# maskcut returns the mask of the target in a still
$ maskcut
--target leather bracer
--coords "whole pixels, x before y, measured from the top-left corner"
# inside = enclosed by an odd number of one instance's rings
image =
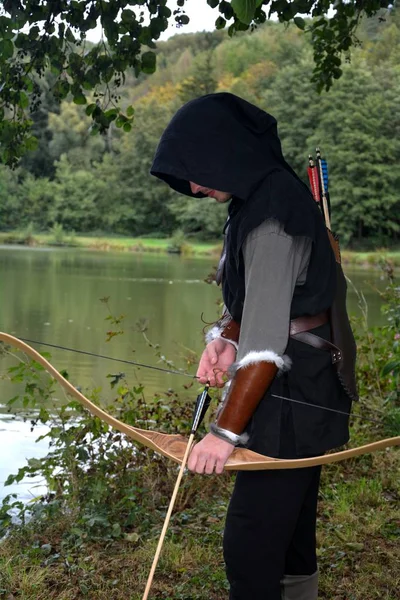
[[[278,367],[274,362],[260,361],[248,365],[244,367],[238,368],[231,382],[221,410],[217,418],[216,423],[217,427],[221,428],[238,435],[242,434],[245,428],[267,390],[278,372]]]

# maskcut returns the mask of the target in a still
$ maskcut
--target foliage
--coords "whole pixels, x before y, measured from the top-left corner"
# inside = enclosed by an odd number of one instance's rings
[[[185,0],[179,0],[177,10],[171,11],[166,0],[102,0],[80,0],[72,3],[30,0],[9,0],[3,3],[0,19],[0,63],[3,85],[0,91],[1,112],[0,119],[0,141],[3,148],[1,158],[4,163],[14,166],[21,156],[38,145],[38,138],[30,133],[33,122],[28,111],[37,111],[41,101],[41,90],[37,78],[42,78],[49,66],[54,79],[51,84],[51,93],[59,101],[71,96],[75,105],[86,106],[86,114],[91,117],[93,133],[106,131],[112,123],[127,132],[131,130],[135,112],[131,105],[121,110],[119,90],[131,70],[137,76],[153,74],[156,69],[156,42],[172,20],[179,26],[187,24],[189,19],[184,10]],[[300,29],[309,31],[314,49],[315,68],[313,77],[319,89],[330,88],[333,80],[341,76],[341,56],[357,42],[355,31],[362,15],[372,16],[390,4],[388,0],[367,0],[361,4],[354,0],[345,3],[319,0],[311,4],[302,0],[275,0],[266,11],[269,0],[207,0],[208,5],[220,11],[215,23],[218,30],[223,29],[229,22],[228,35],[254,28],[275,15],[282,24],[292,22]],[[89,44],[86,40],[87,32],[96,27],[100,23],[103,36],[97,44]],[[307,23],[301,15],[306,17],[311,13],[313,20]],[[335,13],[330,19],[327,15],[331,9]]]
[[[231,39],[223,37],[221,31],[176,36],[159,44],[159,68],[151,78],[134,79],[127,74],[126,82],[120,89],[121,103],[135,106],[136,125],[128,136],[113,124],[103,136],[91,136],[91,117],[82,113],[81,106],[65,99],[58,105],[50,94],[56,75],[49,70],[37,80],[43,102],[33,115],[39,147],[25,158],[13,173],[0,164],[0,230],[23,230],[32,222],[36,232],[49,231],[57,222],[66,230],[89,233],[101,231],[121,235],[170,237],[178,227],[186,235],[208,240],[220,239],[226,213],[225,208],[208,199],[196,200],[179,195],[163,183],[149,176],[152,159],[162,132],[182,102],[212,90],[233,92],[277,116],[285,156],[301,176],[306,177],[307,156],[318,144],[328,161],[331,181],[332,219],[334,230],[340,235],[342,247],[396,245],[400,234],[398,220],[400,189],[399,171],[396,166],[400,159],[400,139],[398,118],[400,25],[398,11],[393,10],[384,23],[378,16],[360,24],[359,33],[363,45],[352,52],[352,62],[342,65],[343,75],[330,92],[317,96],[310,80],[313,65],[311,47],[299,28],[291,27],[282,35],[284,25],[268,21],[250,36],[243,33]],[[89,101],[94,101],[93,91],[87,90]]]
[[[41,366],[18,355],[16,365],[9,370],[9,377],[24,390],[9,403],[12,410],[19,398],[30,415],[33,428],[39,422],[49,425],[50,452],[42,459],[30,459],[25,467],[7,480],[11,482],[38,473],[49,483],[49,493],[25,506],[14,497],[8,495],[0,509],[0,528],[9,532],[0,547],[0,594],[22,596],[39,600],[85,596],[101,600],[140,599],[177,471],[149,451],[132,445],[120,434],[89,414],[77,402],[68,402],[56,411],[47,401],[56,397],[53,380],[45,375]],[[399,454],[393,449],[329,467],[323,470],[320,494],[317,549],[321,574],[320,597],[366,599],[395,598],[398,588],[398,573],[396,569],[398,530]],[[188,476],[184,480],[152,589],[156,597],[218,600],[227,593],[221,550],[223,523],[232,483],[229,478]],[[390,372],[380,374],[380,368],[390,359],[399,324],[398,290],[393,279],[385,295],[388,324],[380,330],[359,329],[359,377],[363,399],[355,408],[357,414],[373,413],[375,424],[355,418],[352,429],[353,444],[364,443],[384,432],[397,434],[394,421],[388,422],[387,417],[395,406],[393,391],[398,395],[398,387]],[[180,398],[172,391],[146,402],[143,388],[129,385],[121,372],[108,377],[116,398],[108,410],[126,423],[145,427],[152,424],[167,432],[186,431],[192,411],[186,390]],[[110,314],[107,318],[111,338],[123,330],[123,317]],[[11,523],[11,510],[22,520],[19,525]],[[98,403],[102,391],[94,390],[90,397]],[[146,336],[147,324],[142,322],[136,326]],[[161,349],[149,341],[159,358],[163,358]],[[386,262],[384,266],[390,279],[394,273]]]
[[[217,82],[213,74],[213,54],[209,52],[202,54],[193,61],[193,65],[186,78],[178,85],[178,95],[182,102],[186,102],[205,94],[215,93],[217,86]]]
[[[388,280],[388,284],[384,292],[380,293],[384,302],[382,311],[386,318],[386,326],[371,328],[368,323],[368,307],[364,295],[356,290],[362,315],[360,319],[353,324],[356,335],[358,353],[357,364],[357,375],[360,397],[363,401],[363,408],[370,408],[378,403],[383,420],[383,424],[388,435],[399,435],[400,427],[400,304],[400,290],[395,280],[393,268],[388,260],[382,259],[381,267]]]
[[[10,381],[23,387],[22,392],[9,400],[7,404],[9,411],[21,399],[23,414],[27,414],[33,430],[38,423],[48,426],[48,432],[38,438],[48,440],[50,451],[43,459],[31,459],[14,475],[7,477],[6,486],[26,478],[38,476],[47,483],[48,493],[44,496],[35,498],[25,506],[13,495],[6,496],[0,509],[0,539],[13,524],[12,513],[23,525],[32,519],[40,527],[49,527],[55,519],[67,521],[70,525],[63,533],[65,547],[76,548],[89,541],[123,539],[133,542],[138,541],[140,536],[152,530],[172,491],[177,470],[166,467],[164,459],[147,448],[132,445],[128,438],[91,414],[76,401],[69,401],[59,406],[54,404],[55,392],[54,379],[48,376],[40,364],[17,353],[18,363],[7,370]],[[169,433],[186,433],[191,422],[195,402],[184,402],[173,389],[146,402],[142,385],[130,386],[122,373],[107,375],[115,398],[107,407],[107,412],[129,425],[145,428],[156,425],[158,431]],[[190,510],[196,497],[197,483],[193,478],[184,482],[177,503],[177,510]],[[110,311],[108,297],[101,300],[109,311],[107,341],[123,334],[123,316],[114,316]],[[169,368],[175,366],[164,357],[158,345],[151,343],[146,334],[147,324],[139,321],[137,327],[160,360]],[[212,495],[227,488],[227,478],[221,478],[206,485],[205,494]],[[95,388],[89,398],[99,405],[101,390]],[[9,349],[1,343],[0,348],[9,354]],[[194,391],[191,383],[185,390]],[[205,433],[204,423],[198,431]],[[68,380],[68,373],[61,372]],[[194,357],[188,357],[189,365]]]

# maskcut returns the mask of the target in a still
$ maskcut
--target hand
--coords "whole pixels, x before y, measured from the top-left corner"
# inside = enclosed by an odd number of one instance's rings
[[[209,381],[211,387],[223,387],[224,383],[224,376],[227,372],[229,368],[234,362],[236,358],[236,350],[233,344],[221,338],[217,338],[208,344],[202,354],[197,372],[197,376],[200,382],[205,384]]]
[[[193,472],[201,474],[212,474],[214,470],[216,474],[221,474],[228,459],[234,450],[235,446],[209,433],[198,443],[193,448],[190,454],[188,464],[188,468]]]

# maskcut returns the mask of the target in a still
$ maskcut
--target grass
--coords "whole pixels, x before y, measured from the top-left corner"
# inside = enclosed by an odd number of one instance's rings
[[[94,250],[107,251],[144,252],[165,254],[170,251],[172,244],[173,238],[151,238],[108,236],[97,236],[77,235],[69,236],[66,234],[62,241],[56,241],[54,237],[51,233],[41,233],[27,236],[22,232],[0,232],[0,244],[18,244],[30,246],[57,246],[86,248]],[[219,256],[221,249],[221,245],[217,241],[213,242],[206,242],[193,240],[185,241],[184,247],[182,249],[182,254],[193,256]]]
[[[56,241],[54,233],[27,234],[19,231],[13,232],[0,232],[0,244],[18,243],[33,246],[61,246],[86,248],[94,250],[109,251],[142,252],[166,254],[171,247],[173,238],[160,239],[156,238],[127,237],[107,235],[101,236],[88,236],[84,234],[69,235],[63,234],[63,241]],[[345,265],[359,266],[365,268],[378,266],[383,256],[392,263],[393,267],[400,267],[400,251],[396,250],[392,251],[382,248],[372,252],[363,252],[347,250],[342,250],[342,260]],[[196,257],[218,257],[222,248],[220,240],[205,242],[187,238],[181,254]]]
[[[391,449],[324,468],[320,496],[318,527],[318,553],[321,573],[319,600],[398,600],[400,585],[400,558],[399,539],[400,527],[399,486],[400,456],[399,450]],[[45,529],[36,530],[29,526],[4,541],[0,546],[0,598],[7,600],[74,600],[80,598],[99,600],[141,600],[163,520],[162,512],[157,529],[140,536],[131,536],[130,540],[88,542],[74,548],[63,547],[62,534],[72,526],[67,521],[49,523]],[[224,600],[228,595],[221,549],[224,514],[229,496],[204,500],[199,492],[197,506],[189,512],[181,511],[174,514],[156,573],[151,594],[152,600]],[[364,433],[355,432],[353,443],[365,442]]]

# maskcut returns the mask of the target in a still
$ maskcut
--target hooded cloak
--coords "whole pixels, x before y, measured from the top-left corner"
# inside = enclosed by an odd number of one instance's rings
[[[277,131],[277,121],[273,116],[244,100],[230,93],[218,93],[203,96],[189,102],[179,109],[162,135],[150,173],[163,180],[178,192],[197,198],[203,198],[203,194],[193,194],[190,187],[190,181],[202,186],[232,194],[226,231],[226,257],[223,281],[224,302],[233,318],[240,323],[244,299],[243,259],[241,255],[241,247],[248,234],[265,220],[271,218],[278,220],[290,236],[306,236],[312,240],[313,246],[306,283],[295,291],[292,305],[291,319],[303,315],[314,315],[331,307],[335,290],[335,262],[321,214],[308,188],[284,159]]]
[[[266,220],[272,218],[278,220],[288,235],[308,237],[312,243],[310,259],[305,283],[295,286],[291,307],[291,318],[306,315],[315,315],[330,308],[334,299],[336,284],[336,268],[335,261],[321,213],[307,187],[284,159],[274,117],[244,100],[229,93],[218,93],[200,97],[184,105],[171,120],[160,140],[150,173],[163,180],[180,193],[200,199],[205,195],[192,193],[189,181],[208,188],[231,193],[228,220],[224,230],[226,255],[222,277],[222,291],[225,304],[234,321],[241,322],[245,293],[244,264],[242,246],[248,234]],[[348,421],[341,415],[305,406],[292,405],[270,395],[275,394],[348,412],[351,403],[342,389],[333,368],[330,353],[318,350],[290,337],[286,352],[292,361],[292,368],[275,379],[257,408],[246,429],[249,436],[248,448],[265,454],[285,457],[285,439],[295,443],[297,456],[307,456],[320,453],[344,443],[348,440]],[[329,323],[314,330],[317,335],[330,339]]]

